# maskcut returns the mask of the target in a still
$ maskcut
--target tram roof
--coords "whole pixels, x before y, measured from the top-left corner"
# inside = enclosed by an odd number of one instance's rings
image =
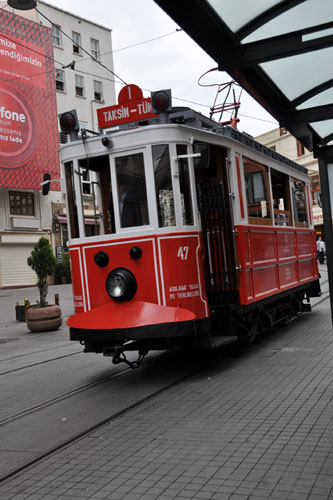
[[[169,116],[170,122],[186,123],[186,125],[198,128],[210,130],[222,136],[233,139],[268,157],[278,161],[283,164],[305,174],[308,174],[308,170],[303,166],[295,162],[258,142],[250,135],[244,132],[241,132],[229,126],[223,126],[199,113],[189,108],[179,108],[178,112],[175,107],[174,110]]]
[[[258,142],[249,134],[237,130],[229,126],[224,126],[215,121],[188,107],[174,107],[168,114],[168,124],[163,120],[161,121],[159,116],[145,121],[125,124],[107,134],[115,137],[123,132],[132,132],[143,131],[150,126],[154,128],[158,125],[166,126],[171,125],[185,126],[200,130],[214,133],[218,135],[238,142],[258,153],[260,153],[289,167],[301,173],[307,175],[308,171],[305,167],[278,153],[272,149]],[[93,142],[99,142],[102,136],[89,138]],[[75,141],[68,144],[75,146],[79,142]],[[68,149],[64,146],[60,149]]]
[[[227,72],[280,122],[281,127],[285,127],[310,150],[319,149],[330,144],[333,139],[333,5],[331,0],[181,0],[154,0],[157,4],[177,22],[218,64],[219,69]]]

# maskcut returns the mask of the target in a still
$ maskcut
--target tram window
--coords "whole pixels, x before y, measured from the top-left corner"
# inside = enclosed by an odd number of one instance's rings
[[[156,198],[158,213],[159,227],[168,227],[175,226],[176,224],[174,201],[174,196],[172,186],[172,182],[170,161],[169,146],[164,144],[162,145],[156,145],[152,147],[153,164],[154,170],[155,186]]]
[[[80,159],[78,162],[80,170],[81,187],[83,196],[84,195],[88,195],[88,196],[92,194],[92,187],[91,183],[93,179],[92,176],[93,175],[90,171],[91,165],[90,167],[90,162],[85,159]]]
[[[116,158],[115,161],[117,181],[120,219],[120,224],[122,228],[140,226],[149,224],[146,184],[144,166],[144,159],[142,153],[139,153]]]
[[[98,218],[94,228],[85,226],[85,233],[87,237],[97,234],[109,234],[115,232],[114,212],[112,194],[112,188],[110,172],[110,164],[109,155],[103,155],[79,160],[79,165],[81,173],[82,191],[84,198],[84,208],[94,212],[94,219]]]
[[[268,185],[268,177],[267,168],[263,165],[244,157],[243,159],[244,173],[246,186],[246,190],[248,209],[249,223],[258,224],[272,224],[270,204],[270,199]]]
[[[289,178],[287,175],[273,169],[271,169],[270,173],[271,177],[271,181],[273,200],[274,221],[275,225],[284,226],[288,226],[292,225],[290,206]]]
[[[88,170],[83,170],[82,173],[82,179],[81,177],[82,185],[82,191],[84,195],[91,195],[91,183],[90,174]]]
[[[187,158],[178,159],[180,191],[181,195],[182,213],[183,225],[194,225],[193,217],[193,213],[190,182],[189,167]],[[187,145],[177,145],[177,155],[183,155],[187,154]]]
[[[308,225],[306,206],[305,183],[299,180],[291,178],[292,201],[294,212],[295,226],[302,227],[307,227]]]
[[[99,209],[97,201],[97,191],[96,172],[92,170],[92,165],[89,159],[78,159],[79,170],[79,174],[81,185],[81,192],[83,196],[83,214],[84,218],[88,218],[86,214],[88,210],[93,212],[93,217],[94,223],[85,224],[85,228],[84,233],[86,237],[95,236],[100,234],[100,230]]]
[[[67,202],[69,214],[70,232],[70,238],[79,238],[78,214],[75,193],[74,189],[73,170],[73,162],[68,162],[64,165],[66,188],[67,198]]]
[[[104,233],[107,234],[114,233],[115,231],[114,209],[113,202],[113,192],[109,164],[107,167],[102,170],[98,173],[99,177],[99,182],[101,193],[101,204],[103,219]]]

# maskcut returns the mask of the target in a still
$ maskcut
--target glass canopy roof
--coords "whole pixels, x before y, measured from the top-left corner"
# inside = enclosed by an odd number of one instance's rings
[[[155,0],[218,64],[220,70],[226,71],[279,121],[281,126],[285,127],[310,150],[327,145],[333,140],[333,0],[181,0]]]

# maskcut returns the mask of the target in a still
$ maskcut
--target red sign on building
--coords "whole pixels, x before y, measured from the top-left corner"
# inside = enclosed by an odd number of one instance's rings
[[[97,111],[98,125],[100,129],[116,126],[127,123],[144,120],[158,116],[158,115],[151,112],[151,98],[144,98],[142,91],[138,86],[132,84],[126,86],[119,92],[118,99],[118,105],[110,106],[98,109]]]
[[[45,172],[49,172],[52,178],[59,178],[60,174],[58,154],[58,131],[52,37],[50,29],[23,17],[14,14],[1,9],[0,28],[0,186],[4,187],[36,190],[41,189],[40,183]],[[59,189],[57,185],[53,182],[52,189]]]

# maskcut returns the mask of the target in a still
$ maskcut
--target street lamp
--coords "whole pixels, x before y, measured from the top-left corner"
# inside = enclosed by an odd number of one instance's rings
[[[36,7],[37,3],[37,1],[35,0],[8,0],[7,2],[9,6],[15,9],[20,10],[30,10]]]

